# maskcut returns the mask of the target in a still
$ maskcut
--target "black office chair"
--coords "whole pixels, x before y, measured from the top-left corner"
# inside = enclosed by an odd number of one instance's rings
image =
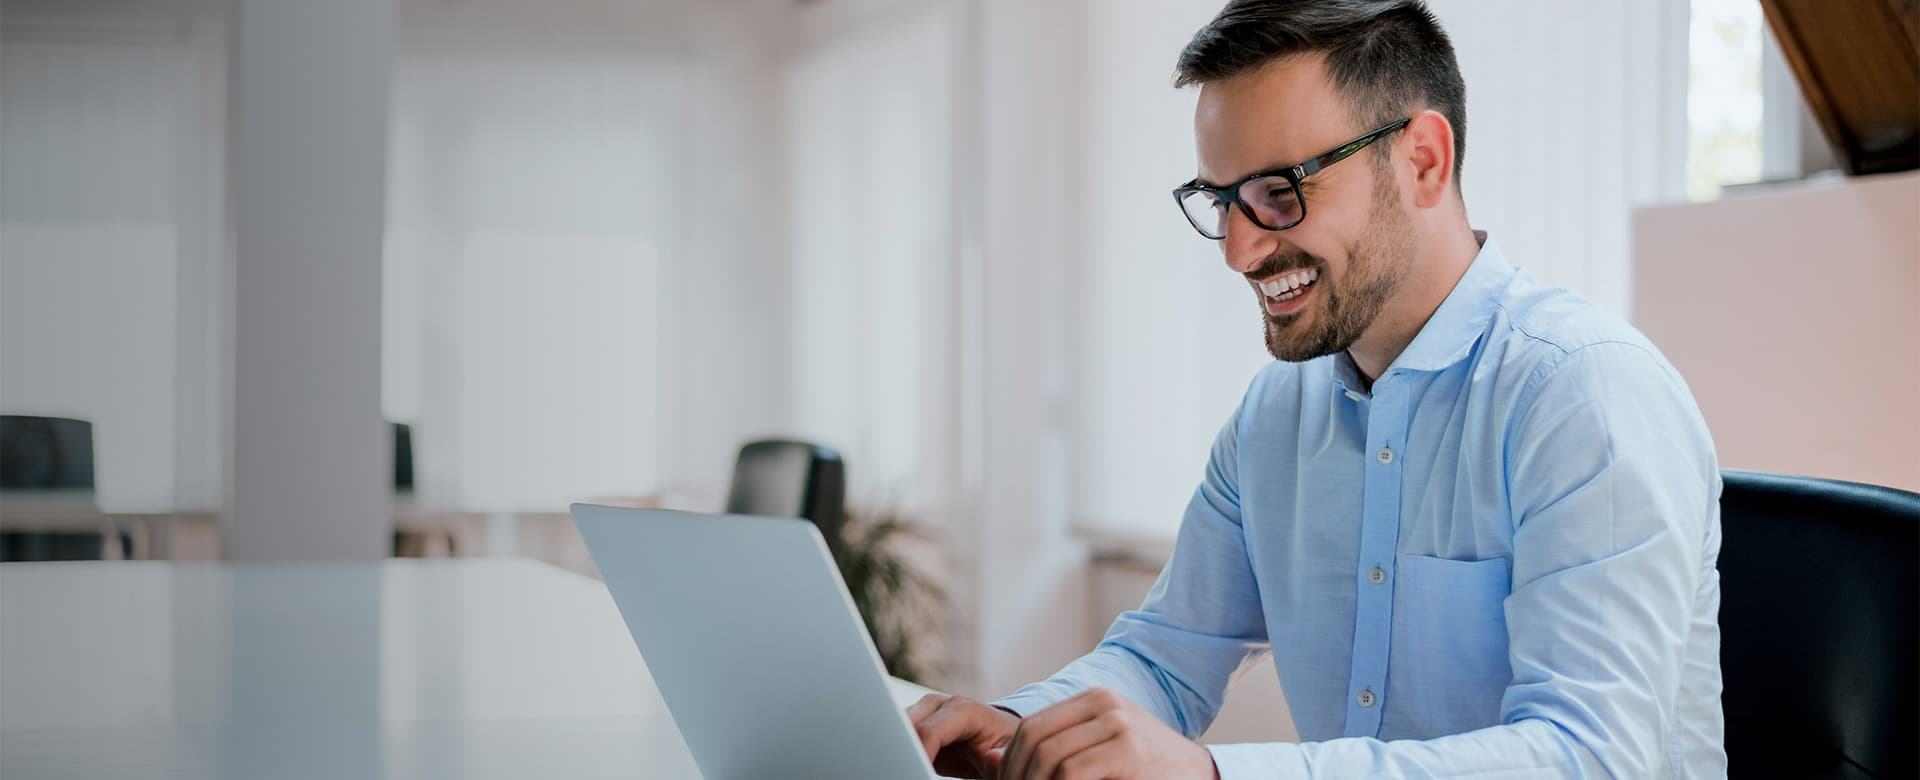
[[[748,443],[741,448],[733,473],[726,509],[727,513],[808,519],[820,529],[837,560],[841,551],[840,533],[844,524],[845,468],[840,455],[832,449],[808,442],[788,440],[762,440]]]
[[[1920,717],[1915,716],[1920,646],[1916,638],[1920,609],[1920,495],[1885,487],[1746,471],[1726,471],[1722,501],[1723,546],[1719,559],[1726,746],[1730,777],[1855,778],[1912,778],[1920,775]]]
[[[395,448],[393,460],[394,474],[393,484],[396,494],[411,494],[415,488],[413,453],[411,426],[405,423],[390,423]]]
[[[393,459],[393,489],[396,496],[410,496],[415,492],[414,461],[411,425],[404,423],[389,423],[394,446]],[[405,531],[395,528],[391,535],[391,553],[393,557],[419,558],[427,556],[435,539],[443,540],[448,557],[456,557],[459,551],[454,536],[443,531]]]
[[[28,491],[38,494],[69,494],[92,507],[95,475],[92,423],[78,419],[24,415],[0,415],[0,504],[5,504],[7,492]],[[106,533],[24,530],[0,532],[0,561],[52,561],[99,560],[105,557]],[[132,535],[118,531],[112,535],[121,548],[122,558],[132,558]]]

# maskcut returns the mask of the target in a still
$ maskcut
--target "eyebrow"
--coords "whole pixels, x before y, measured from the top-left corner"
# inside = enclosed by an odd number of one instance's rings
[[[1279,164],[1257,169],[1253,172],[1231,180],[1235,183],[1241,183],[1253,178],[1268,175],[1276,175],[1298,166],[1299,162],[1293,164]],[[1228,185],[1215,184],[1197,176],[1184,186],[1203,186],[1218,189],[1223,188]]]

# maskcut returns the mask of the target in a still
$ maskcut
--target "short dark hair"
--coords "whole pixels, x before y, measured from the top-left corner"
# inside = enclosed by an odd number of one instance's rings
[[[1436,18],[1420,0],[1231,0],[1208,25],[1200,29],[1179,56],[1174,84],[1179,87],[1202,85],[1249,73],[1278,60],[1299,55],[1321,54],[1335,89],[1348,98],[1362,132],[1404,118],[1414,109],[1433,108],[1448,119],[1454,134],[1454,174],[1457,187],[1464,155],[1466,129],[1465,89],[1452,44]]]

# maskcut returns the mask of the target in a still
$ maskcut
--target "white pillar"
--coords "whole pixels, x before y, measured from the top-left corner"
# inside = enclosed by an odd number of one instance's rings
[[[391,443],[380,405],[382,257],[388,94],[394,9],[391,0],[235,0],[230,73],[230,125],[233,268],[231,477],[224,521],[227,555],[234,560],[334,560],[379,558],[387,553],[390,530]]]
[[[963,243],[963,413],[972,432],[962,444],[967,537],[956,540],[976,602],[968,605],[974,634],[955,659],[971,665],[980,696],[998,696],[1043,677],[1090,648],[1085,639],[1086,584],[1085,551],[1068,529],[1069,452],[1071,425],[1073,295],[1083,270],[1076,216],[1087,205],[1075,184],[1081,180],[1086,81],[1083,2],[1033,3],[1022,0],[986,0],[971,5],[968,98],[962,116],[974,116],[973,164],[962,169],[978,179],[969,193]]]

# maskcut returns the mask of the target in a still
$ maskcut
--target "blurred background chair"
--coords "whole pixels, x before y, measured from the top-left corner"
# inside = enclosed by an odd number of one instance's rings
[[[411,425],[404,423],[390,423],[393,445],[393,488],[395,500],[395,527],[392,534],[392,556],[397,557],[455,557],[461,549],[448,523],[458,522],[445,514],[419,510],[414,501],[415,480]]]
[[[808,442],[792,440],[758,440],[743,445],[736,460],[725,509],[726,513],[776,517],[807,518],[820,529],[837,560],[841,553],[840,533],[845,523],[845,467],[840,455],[833,449]]]
[[[0,561],[49,561],[100,560],[107,557],[109,538],[117,545],[118,558],[132,558],[132,535],[118,529],[112,519],[99,511],[95,495],[93,431],[91,422],[77,419],[23,415],[0,415],[0,511],[8,514],[8,530],[0,531]],[[39,518],[75,518],[98,529],[77,530],[62,522],[56,527],[35,527]]]
[[[1920,613],[1920,495],[1896,489],[1813,478],[1727,470],[1722,501],[1723,547],[1719,558],[1726,745],[1731,777],[1885,778],[1918,776],[1916,692],[1920,685],[1916,626]]]
[[[403,423],[391,423],[394,445],[393,467],[394,471],[394,487],[396,495],[411,495],[414,489],[414,470],[411,425]]]

